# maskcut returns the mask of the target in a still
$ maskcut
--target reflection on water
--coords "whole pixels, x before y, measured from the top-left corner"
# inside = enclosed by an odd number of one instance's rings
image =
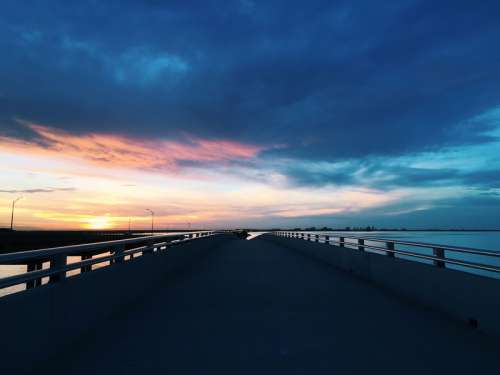
[[[26,266],[24,265],[0,265],[0,278],[23,273],[26,272]],[[0,296],[20,291],[25,289],[25,285],[16,285],[11,287],[0,289]]]
[[[25,273],[27,269],[27,265],[0,265],[0,278]],[[25,284],[21,284],[6,288],[0,289],[0,296],[1,296],[17,292],[26,289]],[[68,264],[75,263],[81,261],[81,256],[70,256],[67,258]],[[92,265],[92,269],[96,269],[108,266],[110,262],[108,261]],[[81,273],[80,269],[76,269],[66,272],[67,277],[69,277],[77,275]],[[107,256],[111,254],[110,252],[103,253],[93,256],[94,259]],[[42,268],[46,270],[49,266],[49,262],[44,262]],[[48,281],[48,277],[42,278],[42,284],[46,284]]]

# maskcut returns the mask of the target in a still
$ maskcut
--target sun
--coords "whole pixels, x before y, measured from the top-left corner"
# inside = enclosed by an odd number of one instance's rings
[[[108,216],[99,216],[97,217],[93,217],[86,220],[85,228],[90,229],[107,229],[113,226]]]

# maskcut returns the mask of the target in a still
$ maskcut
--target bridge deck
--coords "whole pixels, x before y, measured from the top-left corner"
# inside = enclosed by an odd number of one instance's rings
[[[287,250],[261,238],[250,241],[235,240],[217,249],[190,269],[168,281],[132,309],[104,323],[72,349],[59,364],[61,373],[84,374],[94,373],[111,374],[148,373],[201,374],[309,373],[316,374],[382,372],[411,374],[442,373],[496,373],[500,365],[495,345],[476,332],[452,323],[436,314],[404,303],[380,290],[326,265]]]

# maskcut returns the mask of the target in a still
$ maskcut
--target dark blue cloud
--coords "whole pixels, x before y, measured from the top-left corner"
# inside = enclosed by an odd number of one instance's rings
[[[0,78],[2,85],[0,100],[0,120],[4,129],[13,129],[12,117],[20,117],[73,131],[113,131],[153,137],[176,137],[183,131],[201,136],[230,138],[248,142],[285,144],[289,146],[272,151],[268,155],[328,160],[377,154],[388,155],[461,143],[483,142],[486,123],[458,129],[457,124],[500,104],[499,48],[494,48],[500,39],[500,2],[487,0],[475,5],[468,1],[393,1],[383,2],[311,1],[307,2],[242,0],[229,2],[159,1],[128,2],[66,1],[3,1],[0,19]]]
[[[335,165],[322,166],[313,163],[295,164],[291,163],[279,169],[281,173],[287,176],[291,184],[298,186],[314,186],[318,187],[329,186],[366,186],[381,190],[391,190],[403,187],[431,187],[464,186],[480,190],[500,189],[500,168],[492,166],[487,170],[469,171],[457,168],[428,168],[407,166],[396,164],[389,159],[384,159],[373,161],[361,159]]]

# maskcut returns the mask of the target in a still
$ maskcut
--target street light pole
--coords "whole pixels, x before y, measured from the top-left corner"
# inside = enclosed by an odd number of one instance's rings
[[[12,232],[13,229],[14,212],[15,207],[15,203],[23,198],[22,196],[12,201],[11,218],[11,223],[10,228]]]
[[[150,209],[146,209],[147,212],[148,210],[151,214],[151,235],[155,234],[154,233],[154,211]]]

